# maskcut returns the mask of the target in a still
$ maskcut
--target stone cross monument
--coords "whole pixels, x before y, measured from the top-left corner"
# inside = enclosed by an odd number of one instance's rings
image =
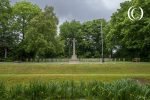
[[[71,58],[71,61],[78,61],[76,53],[76,45],[75,47],[76,44],[75,43],[76,41],[74,37],[73,39],[73,54]]]

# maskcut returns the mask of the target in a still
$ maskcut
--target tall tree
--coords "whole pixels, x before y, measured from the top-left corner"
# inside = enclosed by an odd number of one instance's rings
[[[81,31],[82,31],[82,39],[79,45],[81,45],[78,47],[82,50],[80,50],[80,54],[84,54],[84,57],[100,57],[101,53],[101,44],[102,46],[101,41],[102,40],[101,33],[101,27],[103,27],[103,29],[106,25],[106,21],[103,19],[97,19],[95,20],[94,20],[83,23]],[[103,33],[104,35],[104,32]]]
[[[22,2],[17,2],[13,7],[14,22],[14,24],[16,27],[17,32],[20,33],[21,33],[22,38],[23,40],[27,29],[27,26],[31,19],[39,13],[40,13],[41,9],[36,5],[35,5],[30,2],[24,1],[20,1]]]
[[[10,21],[11,17],[11,11],[12,13],[11,7],[9,1],[10,0],[0,0],[0,49],[5,52],[1,54],[4,54],[4,58],[7,58],[7,53],[9,48],[10,49],[12,47],[15,40],[15,33],[14,35],[11,31],[11,19]]]
[[[60,41],[56,40],[56,35],[58,20],[55,14],[54,13],[54,12],[52,7],[46,6],[45,10],[38,15],[32,19],[28,27],[27,34],[25,35],[25,39],[27,44],[26,45],[26,51],[28,52],[32,52],[34,56],[32,57],[52,57],[56,56],[57,51],[61,52],[62,51],[61,47],[62,45],[58,42]]]
[[[16,3],[15,3],[12,8],[13,12],[13,31],[17,34],[19,35],[19,42],[17,47],[15,51],[16,51],[15,53],[17,58],[22,60],[26,60],[24,59],[28,56],[26,55],[30,55],[25,51],[25,44],[26,44],[23,40],[25,39],[25,35],[28,29],[27,28],[32,18],[33,18],[41,12],[41,10],[37,5],[33,4],[30,2],[25,1],[21,1]]]
[[[117,46],[121,50],[117,50],[122,52],[118,52],[120,56],[125,57],[125,56],[132,57],[148,57],[149,54],[150,56],[149,48],[150,50],[150,41],[149,43],[150,37],[149,29],[150,27],[149,22],[150,16],[148,7],[150,6],[150,1],[148,0],[140,1],[142,0],[133,0],[131,1],[127,1],[123,3],[121,3],[121,8],[116,11],[118,12],[116,12],[112,15],[111,20],[109,25],[110,29],[107,35],[108,42],[109,41],[113,41],[113,47]],[[128,18],[127,14],[128,8],[132,6],[137,7],[142,7],[144,11],[144,16],[142,20],[136,20],[132,21]],[[137,10],[136,15],[140,15],[140,14]]]

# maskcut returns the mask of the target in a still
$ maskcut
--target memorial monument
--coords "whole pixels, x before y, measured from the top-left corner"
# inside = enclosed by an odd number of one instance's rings
[[[79,62],[79,61],[76,54],[76,41],[74,37],[73,40],[73,54],[70,60],[70,62]]]

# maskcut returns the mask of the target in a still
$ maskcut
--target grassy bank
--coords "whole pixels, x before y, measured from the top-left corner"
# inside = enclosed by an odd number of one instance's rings
[[[150,63],[115,63],[97,64],[60,64],[42,63],[0,63],[0,74],[150,74]]]
[[[88,81],[97,80],[106,82],[110,82],[114,80],[130,78],[143,80],[147,82],[149,82],[150,80],[150,63],[114,63],[94,64],[60,64],[42,63],[0,63],[0,80],[1,80],[9,84],[24,83],[31,82],[29,81],[36,80],[40,80],[46,82],[51,80],[58,81],[64,81],[69,80],[82,81],[80,80]]]

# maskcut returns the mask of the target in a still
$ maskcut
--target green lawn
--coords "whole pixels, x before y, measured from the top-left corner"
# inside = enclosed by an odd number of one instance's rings
[[[129,78],[145,80],[149,81],[150,79],[150,63],[114,63],[94,64],[64,64],[38,63],[0,63],[0,80],[4,81],[8,83],[23,83],[28,82],[34,80],[40,80],[44,81],[55,80],[73,80],[78,81],[83,80],[87,81],[96,80],[105,81],[105,82],[109,81],[116,80],[124,78]]]

